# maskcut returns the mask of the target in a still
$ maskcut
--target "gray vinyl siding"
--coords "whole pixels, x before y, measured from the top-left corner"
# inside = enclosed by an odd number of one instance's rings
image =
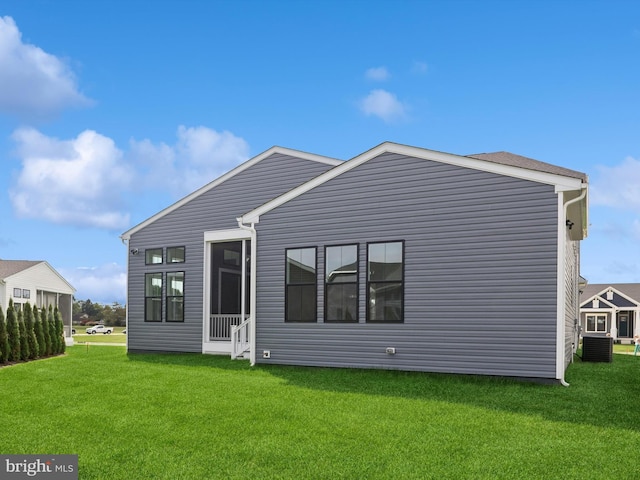
[[[557,329],[557,197],[552,186],[395,154],[385,154],[337,177],[262,216],[258,225],[256,359],[260,363],[394,369],[543,378],[555,378]],[[404,324],[366,324],[366,242],[404,240],[405,244]],[[324,324],[324,245],[359,244],[359,324]],[[318,246],[317,324],[284,323],[284,248]],[[385,355],[385,347],[396,347],[396,355]],[[271,359],[262,359],[263,350],[270,350]]]
[[[129,255],[128,296],[128,348],[132,351],[156,351],[201,352],[203,341],[203,281],[204,231],[238,228],[236,218],[329,169],[329,165],[280,154],[273,154],[150,224],[132,235],[129,242],[129,250],[136,247],[140,252],[136,255]],[[166,322],[166,272],[185,271],[185,319],[183,323]],[[165,272],[163,287],[163,322],[144,322],[144,274],[154,272]],[[145,248],[162,248],[166,260],[166,247],[185,246],[185,263],[145,265]]]
[[[579,312],[579,293],[578,289],[579,265],[579,253],[580,243],[569,239],[568,231],[567,231],[565,251],[565,273],[564,277],[565,299],[564,311],[565,315],[564,359],[565,363],[564,368],[566,369],[571,362],[578,342]]]

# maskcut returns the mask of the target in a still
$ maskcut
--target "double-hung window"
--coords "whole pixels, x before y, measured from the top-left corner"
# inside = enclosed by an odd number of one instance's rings
[[[325,248],[325,322],[358,322],[358,245],[346,245],[344,246],[329,246]]]
[[[167,272],[167,295],[166,299],[167,317],[167,322],[184,322],[184,272]]]
[[[147,273],[145,276],[145,321],[150,322],[162,322],[162,300],[163,278],[163,273]]]
[[[286,265],[285,322],[317,322],[317,262],[316,247],[306,248],[286,249]]]
[[[586,317],[586,331],[594,333],[606,333],[607,321],[607,314],[588,314]]]
[[[404,244],[401,240],[396,242],[374,243],[368,243],[367,262],[367,322],[392,322],[399,323],[404,321]]]

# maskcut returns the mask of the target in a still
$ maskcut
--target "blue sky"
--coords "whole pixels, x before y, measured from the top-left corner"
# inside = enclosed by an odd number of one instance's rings
[[[118,235],[246,159],[278,145],[347,160],[385,140],[463,155],[504,150],[588,173],[590,181],[590,233],[582,245],[582,273],[591,283],[640,282],[640,3],[629,1],[232,1],[67,1],[3,0],[0,9],[0,258],[46,260],[77,288],[77,298],[108,303],[125,301],[127,251]]]

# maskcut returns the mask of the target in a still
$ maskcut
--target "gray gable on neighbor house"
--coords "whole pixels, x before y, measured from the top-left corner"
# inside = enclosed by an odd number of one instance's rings
[[[592,297],[599,294],[607,289],[611,287],[635,301],[635,304],[624,298],[618,295],[614,292],[614,300],[606,300],[606,292],[601,294],[599,297],[619,307],[630,307],[634,308],[640,304],[640,283],[613,283],[611,284],[588,284],[583,290],[583,292],[580,297],[580,302],[582,303],[588,300]]]

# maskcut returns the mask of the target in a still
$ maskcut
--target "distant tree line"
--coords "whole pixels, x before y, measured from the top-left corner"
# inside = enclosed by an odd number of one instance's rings
[[[21,309],[15,310],[13,300],[10,300],[6,313],[6,317],[0,306],[0,364],[4,364],[22,361],[28,361],[64,353],[66,348],[62,317],[57,307],[42,308],[32,307],[29,303],[23,304]]]
[[[93,302],[89,299],[85,300],[74,300],[73,309],[72,320],[74,324],[87,325],[103,324],[109,326],[125,326],[126,322],[126,307],[116,302],[110,305],[105,305]]]

